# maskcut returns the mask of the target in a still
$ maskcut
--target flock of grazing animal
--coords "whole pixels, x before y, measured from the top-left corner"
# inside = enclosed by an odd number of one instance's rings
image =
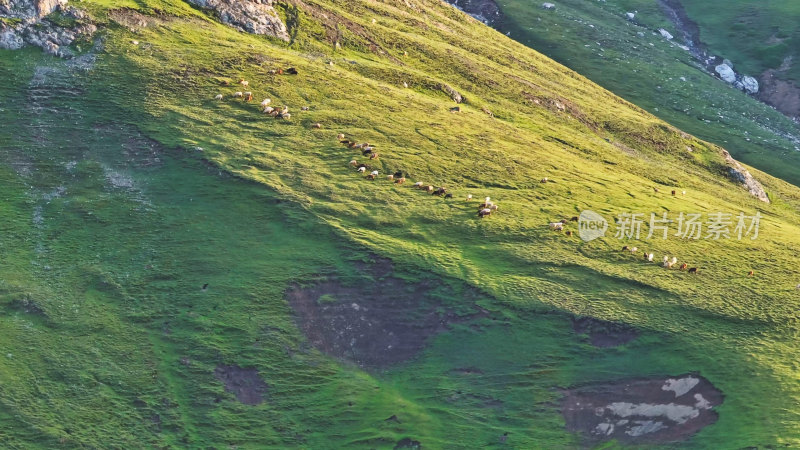
[[[337,137],[340,143],[350,148],[360,150],[363,156],[375,161],[379,156],[374,147],[368,143],[358,143],[345,139],[345,135],[340,133]],[[266,98],[260,104],[263,113],[279,119],[289,120],[291,116],[288,106],[277,108],[270,107],[271,99]],[[447,199],[453,198],[453,194],[443,187],[436,188],[432,185],[427,185],[422,182],[415,182],[412,187],[439,196],[443,196]],[[488,197],[478,207],[478,217],[485,218],[498,211],[499,206]],[[402,171],[398,171],[393,174],[389,174],[384,178],[399,185],[403,184],[407,181]],[[360,163],[354,158],[349,164],[359,173],[364,174],[368,170],[372,169],[368,164]],[[253,98],[253,93],[249,91],[236,91],[231,97],[240,98],[245,102],[251,102]],[[677,265],[677,257],[664,256],[662,263],[663,268],[671,269]],[[551,230],[558,231],[564,231],[564,226],[568,223],[566,219],[548,224]],[[287,74],[296,75],[297,71],[293,68],[272,70],[270,74]],[[679,266],[679,271],[687,270],[691,274],[698,274],[698,267],[688,268],[688,264],[684,263]],[[369,180],[375,180],[379,175],[379,170],[372,170],[364,177]],[[654,262],[654,253],[644,253],[644,259],[649,262]],[[622,250],[634,253],[638,251],[637,247],[624,246]],[[241,78],[238,83],[245,88],[249,87],[249,82]],[[224,94],[217,94],[214,99],[220,101],[224,99]],[[465,199],[468,203],[473,200],[472,194],[468,194]],[[549,183],[550,179],[546,177],[541,180],[541,183]],[[321,124],[316,123],[311,126],[317,129],[321,128]],[[748,277],[754,277],[754,271],[748,272]],[[572,231],[566,230],[566,235],[571,237]],[[671,194],[676,197],[677,191],[672,189]],[[578,221],[578,217],[572,217],[569,221]],[[686,191],[682,190],[681,194],[686,196]],[[658,188],[653,188],[655,192],[659,192]],[[230,84],[226,81],[222,85]],[[796,287],[800,291],[800,284]]]
[[[266,97],[260,104],[263,113],[275,118],[287,120],[291,119],[291,113],[289,113],[289,107],[285,105],[280,108],[275,108],[270,105],[272,100]],[[245,102],[249,102],[253,101],[253,93],[250,91],[237,91],[232,94],[233,99],[241,99]],[[285,71],[282,69],[270,71],[274,74],[281,74],[285,73],[292,74],[297,74],[296,69],[290,68]],[[239,79],[239,84],[244,88],[249,87],[249,82],[243,79]],[[217,94],[214,99],[220,101],[225,98],[223,94]],[[227,85],[230,83],[223,80],[222,85]]]
[[[337,139],[343,145],[349,148],[361,151],[363,157],[367,157],[371,160],[375,160],[379,158],[379,154],[375,151],[375,147],[369,143],[359,143],[346,139],[344,134],[338,134]],[[419,181],[412,184],[413,188],[426,192],[430,194],[450,199],[454,197],[452,193],[447,192],[447,188],[443,187],[435,187]],[[375,180],[380,174],[378,170],[374,170],[369,164],[361,163],[356,159],[352,159],[349,164],[359,173],[363,174],[370,170],[370,173],[364,177],[369,180]],[[487,196],[484,201],[478,207],[478,217],[484,218],[498,211],[499,206]],[[386,179],[400,185],[404,184],[407,180],[403,172],[398,170],[397,172],[385,176]],[[472,194],[468,194],[465,198],[465,202],[470,202],[474,199]]]

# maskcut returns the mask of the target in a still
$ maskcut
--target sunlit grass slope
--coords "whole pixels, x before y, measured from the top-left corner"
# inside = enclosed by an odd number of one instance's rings
[[[495,446],[506,431],[517,448],[567,448],[581,445],[581,438],[566,431],[558,408],[559,388],[640,376],[699,372],[726,394],[717,422],[683,445],[699,448],[800,444],[797,295],[800,189],[753,169],[771,196],[767,205],[727,178],[720,148],[683,133],[554,62],[437,1],[298,1],[278,6],[294,38],[289,44],[240,33],[175,0],[130,2],[88,1],[81,3],[104,28],[94,63],[85,67],[51,59],[34,50],[0,53],[1,149],[0,335],[4,344],[0,372],[0,443],[8,447],[337,448],[390,448],[407,436],[429,448]],[[477,302],[495,316],[477,328],[458,324],[432,340],[418,357],[377,373],[327,357],[311,347],[296,326],[283,294],[292,282],[311,283],[323,276],[337,276],[351,283],[370,283],[353,263],[374,254],[392,259],[403,277],[454,286],[443,302],[455,308],[466,285],[482,293]],[[610,236],[587,243],[549,230],[547,224],[579,213],[590,208],[612,220],[618,213],[740,212],[763,215],[758,240],[687,241],[676,238],[635,243],[640,249],[672,255],[701,269],[699,276],[661,268],[618,250],[627,243]],[[632,324],[643,337],[616,349],[594,349],[574,334],[569,318],[573,314]],[[239,404],[212,375],[220,363],[256,368],[269,388],[264,404]],[[365,157],[337,143],[337,133],[374,144],[381,158],[369,162],[384,174],[402,170],[409,182],[367,181],[347,164]],[[220,86],[220,79],[247,79],[257,101],[249,105],[230,98],[238,86]],[[291,108],[292,120],[276,120],[260,113],[257,104],[263,97]],[[480,221],[465,195],[497,200],[500,212]],[[447,187],[455,196],[448,201],[411,188],[412,180]],[[151,25],[133,30],[120,24],[120,14],[147,14]],[[459,113],[441,86],[447,84],[467,98]],[[455,393],[500,400],[502,408],[487,408]],[[453,376],[457,367],[480,367],[480,377]],[[299,75],[271,75],[270,70],[292,66]],[[38,83],[53,86],[43,101]]]

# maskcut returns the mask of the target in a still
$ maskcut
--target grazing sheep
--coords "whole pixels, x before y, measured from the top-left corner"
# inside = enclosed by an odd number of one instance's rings
[[[573,216],[570,220],[574,222],[575,222],[579,221],[579,217],[577,216]]]
[[[253,96],[252,92],[244,92],[244,98],[246,102],[249,102],[253,100]]]
[[[659,189],[654,187],[654,189],[653,187],[655,193],[659,193]]]
[[[281,111],[281,114],[287,114],[289,111],[289,107],[285,105],[284,105]]]
[[[443,187],[439,187],[441,188],[437,188],[433,193],[434,195],[441,196],[445,194],[446,193],[446,189]]]
[[[754,272],[752,269],[750,272],[749,270],[748,277],[752,277],[754,276]]]
[[[482,218],[483,218],[490,215],[491,214],[491,210],[489,209],[482,209],[478,212],[478,216]]]
[[[301,106],[301,111],[309,111],[310,108],[307,106],[303,106],[302,108]]]
[[[345,136],[344,134],[340,133],[337,135],[337,139],[340,141],[344,140]]]
[[[468,202],[472,200],[473,198],[472,194],[468,194],[466,198],[467,203]]]
[[[403,176],[403,172],[398,170],[398,171],[395,172],[394,175],[396,178],[402,178]]]
[[[297,69],[293,67],[288,67],[285,72],[288,74],[293,75],[297,75],[298,73]]]
[[[686,270],[688,266],[688,264],[687,263],[683,263],[680,267],[680,270]]]
[[[377,176],[379,173],[379,171],[377,170],[375,170],[371,172],[372,175]]]
[[[677,258],[675,257],[674,257],[670,260],[669,261],[667,256],[665,256],[663,266],[668,269],[673,267],[677,262]]]
[[[568,236],[572,236],[572,231],[566,231],[566,235]]]
[[[550,223],[549,225],[550,229],[557,231],[562,231],[563,229],[564,224],[560,222],[556,222],[554,223]]]
[[[356,170],[360,173],[364,173],[366,171],[366,167],[362,167],[364,166],[360,167]]]
[[[449,199],[453,198],[453,194],[451,193],[449,193],[444,196],[445,199]]]
[[[239,91],[238,91],[233,94],[234,99],[235,98],[239,98],[243,97],[243,92]]]
[[[543,183],[547,183],[549,181],[547,177],[543,177],[545,178],[542,178],[540,182]]]
[[[560,222],[564,224],[567,224],[568,222],[568,220],[566,219],[562,219]]]
[[[686,191],[684,189],[682,192],[682,195],[686,195]]]
[[[406,179],[407,178],[401,177],[399,179],[398,177],[395,181],[396,184],[401,184],[405,183]]]
[[[634,253],[638,251],[638,248],[637,247],[633,247],[629,249],[630,253]]]
[[[349,164],[354,167],[358,166],[358,164],[357,160],[351,160]]]
[[[434,187],[431,185],[429,185],[425,187],[424,190],[429,193],[433,193],[434,191]]]
[[[392,180],[394,179],[394,175],[391,174],[386,176],[387,180]]]
[[[223,99],[223,95],[221,94],[219,94],[215,96],[215,100],[221,100]]]
[[[348,140],[340,140],[340,143],[344,145],[349,145],[351,142]]]
[[[261,107],[264,108],[268,106],[271,102],[271,99],[264,99],[260,104]]]
[[[675,257],[673,257],[670,262],[671,262],[671,266],[676,264],[677,262],[677,258]]]
[[[423,184],[423,182],[415,182],[413,185],[413,187],[417,188],[421,188]]]
[[[629,247],[627,246],[623,246],[622,251],[628,251],[629,249]]]
[[[366,178],[370,180],[374,180],[376,177],[375,175],[371,173],[366,176]]]
[[[493,211],[494,212],[496,212],[498,209],[499,208],[498,205],[494,204],[492,205],[491,205],[489,209]]]
[[[269,114],[273,113],[274,109],[274,108],[267,106],[261,111],[265,114]]]
[[[688,270],[688,273],[697,274],[698,272],[698,268],[694,267]]]
[[[676,192],[677,194],[676,190],[672,190],[671,193],[672,196],[676,196]]]
[[[645,253],[644,256],[645,260],[649,261],[647,262],[652,262],[654,257],[654,253]]]
[[[280,115],[283,119],[288,120],[292,119],[291,118],[291,114],[289,113],[283,113]]]
[[[319,123],[314,123],[312,126],[312,128],[317,129],[321,129],[322,127],[323,126]]]
[[[249,86],[249,82],[243,79],[240,79],[239,82],[242,86],[246,87]]]
[[[378,153],[371,153],[369,157],[369,159],[374,160],[374,159],[378,159],[379,157]]]

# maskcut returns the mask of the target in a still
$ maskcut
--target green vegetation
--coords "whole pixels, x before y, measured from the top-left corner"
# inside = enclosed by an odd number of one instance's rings
[[[236,32],[180,2],[166,0],[86,1],[81,3],[105,29],[97,52],[71,61],[56,60],[36,50],[0,51],[0,227],[0,359],[0,446],[11,448],[222,448],[226,447],[389,448],[409,436],[428,448],[498,446],[505,431],[516,448],[568,448],[582,445],[581,437],[564,430],[559,388],[631,377],[699,372],[726,394],[717,421],[683,445],[692,448],[799,445],[800,362],[796,257],[800,248],[800,189],[754,169],[774,202],[763,204],[726,178],[719,148],[683,133],[580,76],[437,1],[383,2],[308,0],[281,12],[292,19],[291,44]],[[364,370],[320,353],[302,334],[283,295],[292,283],[312,284],[325,276],[364,282],[357,265],[374,254],[392,259],[398,278],[452,288],[432,291],[455,310],[469,288],[482,293],[475,302],[491,314],[432,337],[419,357],[381,371]],[[624,243],[610,236],[587,243],[549,230],[547,224],[586,209],[611,217],[623,212],[758,212],[764,216],[758,240],[687,241],[674,238],[635,244],[660,256],[669,253],[702,269],[697,278],[618,251]],[[449,201],[382,179],[367,181],[348,166],[350,159],[366,159],[336,142],[339,133],[376,145],[381,158],[371,162],[384,174],[401,169],[409,179],[448,187],[456,197]],[[594,348],[572,330],[572,315],[625,322],[640,330],[643,336],[617,349]],[[268,387],[263,404],[240,404],[213,374],[219,364],[256,368]],[[480,221],[463,198],[467,193],[499,201],[500,213]],[[292,120],[274,120],[257,111],[262,97],[291,107]],[[247,105],[230,97],[240,86],[220,86],[220,79],[248,79],[257,101]],[[438,86],[445,82],[467,97],[460,113],[448,112],[453,103]],[[118,8],[128,15],[145,14],[151,23],[132,32]],[[270,69],[297,67],[298,75],[270,75]],[[467,377],[452,371],[466,366],[481,370]],[[687,196],[669,196],[669,189],[687,190]]]
[[[700,70],[697,63],[688,52],[675,45],[681,38],[654,0],[611,0],[604,2],[577,0],[560,1],[555,11],[546,11],[539,7],[541,2],[530,0],[503,0],[498,2],[506,18],[495,26],[504,34],[547,55],[677,127],[703,139],[724,147],[737,159],[800,186],[800,130],[796,124],[779,112]],[[742,73],[758,76],[760,72],[744,66],[744,60],[709,41],[712,51],[731,58]],[[684,2],[690,13],[701,5],[712,5],[721,14],[731,9],[720,2]],[[672,44],[654,32],[658,28],[665,28],[676,37]],[[760,56],[775,58],[776,50],[758,49]],[[625,19],[625,13],[636,11],[635,22]],[[701,38],[705,40],[709,34],[701,25]]]

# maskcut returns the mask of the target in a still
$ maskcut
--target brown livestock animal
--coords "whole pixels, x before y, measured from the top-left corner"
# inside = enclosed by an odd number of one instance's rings
[[[374,160],[374,159],[378,159],[378,153],[371,153],[369,157],[369,159]]]
[[[680,267],[680,270],[686,270],[688,266],[688,264],[687,263],[683,263]]]
[[[406,178],[402,177],[398,178],[395,181],[396,184],[403,184],[406,180]]]
[[[754,272],[752,269],[750,272],[749,270],[748,277],[752,277],[754,276]]]

